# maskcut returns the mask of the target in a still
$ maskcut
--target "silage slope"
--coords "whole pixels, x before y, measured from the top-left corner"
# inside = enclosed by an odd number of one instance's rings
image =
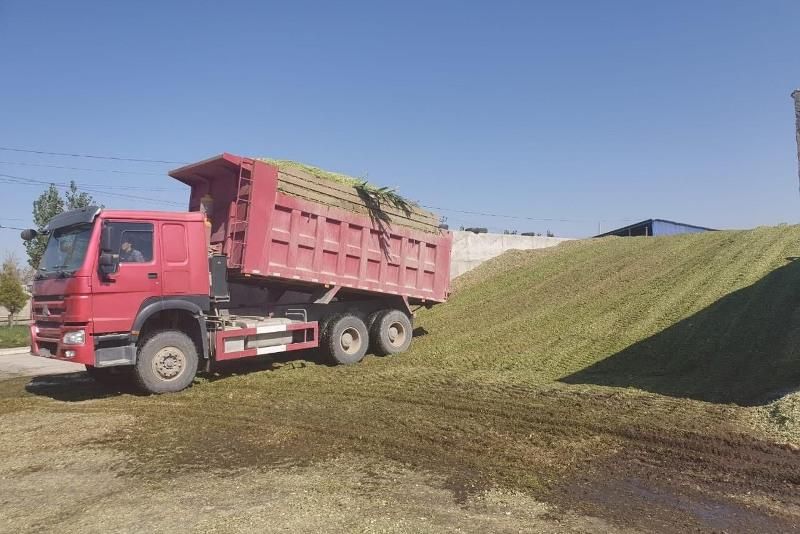
[[[526,381],[559,381],[633,387],[664,394],[746,404],[762,402],[771,395],[800,384],[798,345],[800,341],[800,263],[789,259],[800,254],[800,226],[782,226],[658,238],[608,238],[594,241],[568,243],[547,251],[511,252],[484,265],[456,282],[456,292],[448,303],[423,314],[420,322],[431,334],[420,339],[408,363],[442,366]]]

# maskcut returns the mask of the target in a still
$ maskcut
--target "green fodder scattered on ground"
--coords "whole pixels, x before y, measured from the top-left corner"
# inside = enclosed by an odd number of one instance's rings
[[[800,387],[797,392],[791,393],[764,406],[759,406],[750,410],[753,425],[778,442],[791,444],[800,448]]]
[[[0,348],[8,348],[23,347],[29,345],[29,336],[28,327],[23,325],[17,326],[0,326]]]

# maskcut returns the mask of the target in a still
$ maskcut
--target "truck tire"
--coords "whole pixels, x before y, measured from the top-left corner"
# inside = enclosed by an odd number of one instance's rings
[[[408,315],[399,310],[393,309],[380,311],[372,326],[371,333],[371,337],[373,341],[373,349],[377,355],[382,355],[396,354],[406,351],[410,345],[412,340],[412,324]]]
[[[327,354],[334,363],[348,365],[357,363],[363,359],[369,346],[369,339],[367,327],[359,317],[349,314],[344,314],[333,318],[328,322],[323,341],[323,347]]]
[[[86,365],[86,371],[89,377],[96,382],[102,385],[111,386],[122,386],[130,384],[132,380],[132,366],[119,366],[102,368]]]
[[[146,339],[139,350],[136,364],[134,368],[134,376],[138,386],[144,391],[153,394],[167,393],[180,391],[191,385],[197,371],[198,363],[198,357],[195,345],[189,336],[179,331],[161,331],[155,333]]]

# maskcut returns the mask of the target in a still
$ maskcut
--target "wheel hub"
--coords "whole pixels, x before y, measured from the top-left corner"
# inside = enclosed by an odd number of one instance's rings
[[[182,351],[175,347],[166,347],[157,352],[153,360],[153,370],[159,377],[165,380],[172,380],[181,374],[186,365],[186,358]]]
[[[405,342],[406,336],[406,331],[403,325],[399,322],[395,322],[390,325],[387,331],[387,336],[390,343],[394,346],[401,346]]]
[[[340,338],[340,344],[342,348],[346,353],[351,354],[355,353],[361,348],[361,338],[357,330],[352,328],[345,329]]]

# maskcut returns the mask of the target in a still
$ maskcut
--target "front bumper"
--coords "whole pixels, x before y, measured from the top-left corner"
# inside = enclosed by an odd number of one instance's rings
[[[31,354],[42,357],[91,365],[95,365],[95,353],[91,328],[91,324],[81,325],[60,326],[51,328],[43,328],[34,324],[30,326]],[[78,330],[85,330],[85,342],[80,345],[67,345],[62,343],[63,334]]]

